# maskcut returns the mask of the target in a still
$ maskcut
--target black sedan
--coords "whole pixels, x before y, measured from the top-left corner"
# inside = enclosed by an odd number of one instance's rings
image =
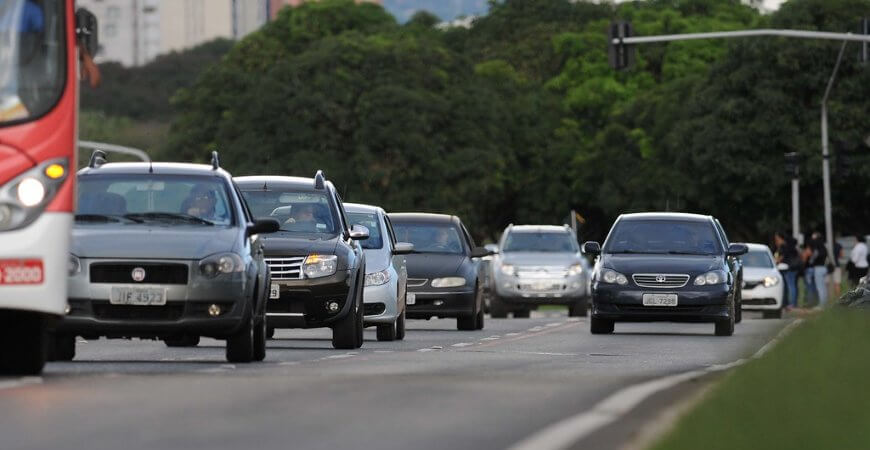
[[[462,330],[480,330],[484,325],[483,284],[479,268],[479,259],[492,253],[481,247],[477,247],[467,230],[458,217],[448,215],[416,213],[396,213],[389,215],[398,240],[414,244],[414,251],[406,256],[408,275],[407,317],[412,319],[447,318],[457,318],[457,329]]]
[[[602,248],[597,242],[587,242],[583,247],[588,254],[600,255],[593,271],[591,321],[591,333],[605,334],[614,332],[614,323],[620,321],[714,322],[716,335],[729,336],[733,334],[739,298],[739,265],[733,261],[748,250],[745,244],[728,244],[724,241],[713,217],[690,214],[664,213],[643,213],[621,215],[613,226]]]

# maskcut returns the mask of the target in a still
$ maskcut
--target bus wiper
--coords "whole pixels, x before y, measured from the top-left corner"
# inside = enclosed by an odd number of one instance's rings
[[[191,223],[195,223],[204,225],[213,226],[213,222],[192,215],[179,213],[157,212],[152,212],[148,213],[127,214],[123,216],[132,220],[140,219],[138,220],[174,220],[183,221]]]

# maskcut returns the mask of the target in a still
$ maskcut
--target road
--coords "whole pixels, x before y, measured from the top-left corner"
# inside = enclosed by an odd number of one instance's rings
[[[328,330],[280,330],[270,345],[266,363],[247,365],[225,364],[223,342],[206,340],[196,349],[168,349],[161,343],[146,341],[79,341],[75,362],[49,364],[42,379],[0,380],[0,448],[86,450],[115,449],[416,449],[505,449],[562,418],[581,413],[623,387],[665,375],[727,363],[751,355],[769,341],[787,322],[746,318],[731,338],[713,337],[711,324],[617,324],[616,335],[591,336],[586,320],[570,319],[560,312],[537,313],[530,319],[489,319],[481,332],[458,332],[450,320],[411,321],[405,342],[376,342],[373,329],[367,329],[365,346],[357,352],[331,350]]]

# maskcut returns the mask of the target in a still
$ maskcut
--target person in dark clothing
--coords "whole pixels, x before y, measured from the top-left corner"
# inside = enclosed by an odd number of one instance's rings
[[[774,237],[776,249],[775,256],[777,265],[782,268],[781,272],[785,281],[786,287],[786,309],[790,309],[797,306],[797,275],[802,266],[800,257],[797,248],[796,240],[792,237],[786,235],[782,232],[777,232]]]
[[[812,267],[813,287],[814,287],[819,307],[824,307],[827,301],[827,260],[828,262],[827,248],[821,233],[817,231],[813,233],[811,239],[807,245],[810,252],[809,254],[808,267]]]

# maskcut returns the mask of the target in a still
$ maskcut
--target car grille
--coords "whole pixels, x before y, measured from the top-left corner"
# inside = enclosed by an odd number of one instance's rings
[[[772,298],[761,298],[759,299],[742,299],[742,305],[752,306],[765,305],[776,305],[777,303],[776,299]]]
[[[557,266],[521,266],[516,269],[517,277],[524,278],[562,278],[567,277],[568,273],[565,267]]]
[[[655,288],[680,288],[686,285],[690,277],[686,274],[634,274],[632,277],[635,283],[640,287]]]
[[[749,290],[753,289],[761,285],[763,285],[764,281],[745,281],[744,284],[743,288]]]
[[[426,285],[428,281],[428,279],[420,279],[408,278],[407,281],[407,287],[421,287]]]
[[[302,267],[305,257],[290,257],[288,258],[266,258],[265,260],[271,271],[272,280],[297,280],[303,278]]]
[[[115,263],[95,263],[90,265],[90,281],[93,283],[132,283],[155,284],[171,284],[184,285],[188,283],[188,266],[184,264],[133,264],[125,263],[121,264]],[[145,272],[145,278],[139,282],[132,279],[132,271],[137,268],[142,268]]]
[[[108,320],[153,320],[158,321],[162,320],[173,321],[180,319],[184,311],[184,304],[159,306],[143,306],[113,305],[105,303],[93,303],[94,318]]]

